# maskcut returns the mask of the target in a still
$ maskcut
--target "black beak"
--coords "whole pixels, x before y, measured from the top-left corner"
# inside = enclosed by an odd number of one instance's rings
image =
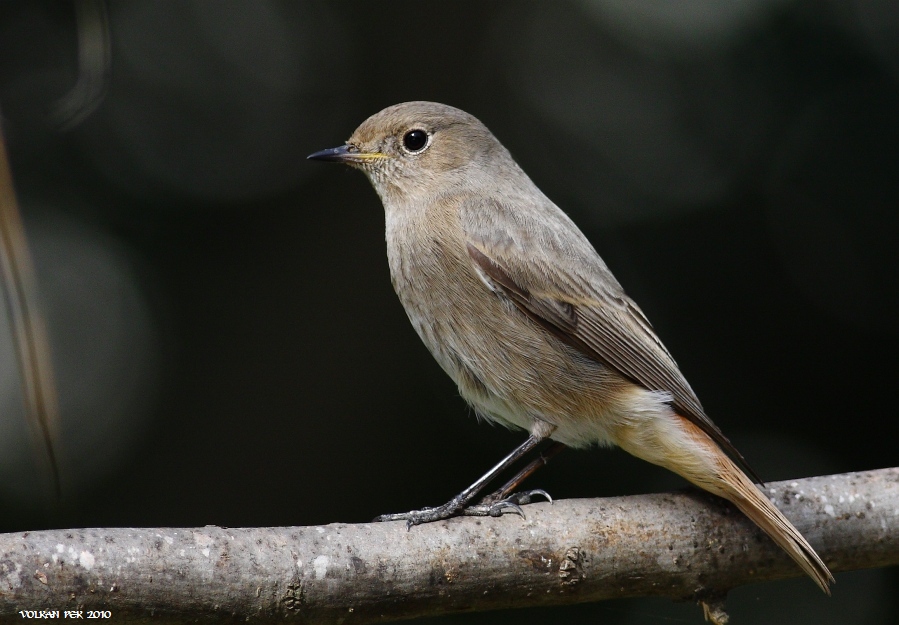
[[[333,162],[347,162],[352,160],[349,145],[343,145],[338,147],[322,150],[309,155],[306,159],[311,160],[315,160]]]

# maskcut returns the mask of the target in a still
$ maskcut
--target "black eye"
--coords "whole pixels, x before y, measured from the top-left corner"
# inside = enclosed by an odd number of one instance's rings
[[[424,130],[416,129],[407,132],[403,138],[403,146],[409,151],[414,153],[422,151],[428,145],[428,135]]]

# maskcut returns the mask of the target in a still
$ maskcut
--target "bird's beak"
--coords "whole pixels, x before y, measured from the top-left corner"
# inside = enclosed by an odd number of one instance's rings
[[[389,158],[388,155],[378,152],[361,152],[357,147],[350,145],[344,145],[339,147],[322,150],[309,155],[306,159],[334,162],[338,162],[351,164],[356,163],[364,163],[380,159]]]

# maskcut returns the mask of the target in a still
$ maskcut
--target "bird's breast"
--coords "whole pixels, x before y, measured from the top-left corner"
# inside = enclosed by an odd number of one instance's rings
[[[433,218],[427,223],[409,219],[393,219],[387,218],[387,250],[393,286],[414,328],[443,368],[458,382],[459,364],[476,358],[477,346],[470,345],[469,337],[480,333],[478,294],[472,291],[475,275],[470,262],[463,254],[460,236],[454,236],[453,225],[445,218]]]

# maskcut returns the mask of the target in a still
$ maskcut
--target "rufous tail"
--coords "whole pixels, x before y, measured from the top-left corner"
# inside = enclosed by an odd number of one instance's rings
[[[791,523],[705,433],[684,418],[684,424],[694,439],[713,452],[718,468],[716,479],[709,480],[709,476],[692,476],[676,471],[697,485],[729,500],[758,526],[798,564],[818,585],[826,594],[830,595],[829,584],[834,581],[833,575],[809,543]]]
[[[723,470],[724,491],[723,496],[730,501],[775,541],[819,586],[826,594],[830,594],[829,583],[834,581],[832,574],[818,555],[796,528],[791,523],[729,459],[725,458],[729,465]]]

